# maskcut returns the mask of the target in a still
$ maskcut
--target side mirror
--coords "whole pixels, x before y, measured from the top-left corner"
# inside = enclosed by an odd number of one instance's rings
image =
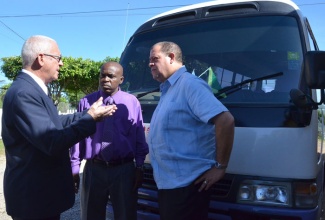
[[[302,92],[301,90],[297,89],[291,89],[290,93],[290,97],[293,104],[297,107],[303,109],[317,109],[319,104],[323,104],[322,103],[318,103],[313,101],[313,99]]]
[[[305,54],[304,67],[304,72],[306,79],[307,85],[312,89],[324,89],[325,87],[325,51],[309,51]]]
[[[293,103],[297,108],[297,110],[292,110],[291,112],[291,116],[294,121],[299,125],[307,126],[309,125],[311,120],[312,110],[316,109],[318,108],[318,104],[316,103],[308,96],[301,91],[297,89],[291,89],[290,94],[291,100]]]

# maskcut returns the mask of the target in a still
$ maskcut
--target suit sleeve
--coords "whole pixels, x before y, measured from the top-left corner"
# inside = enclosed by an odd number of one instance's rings
[[[70,119],[70,124],[64,127],[58,115],[54,105],[49,105],[40,95],[36,95],[30,92],[21,92],[16,95],[13,105],[14,114],[13,119],[20,134],[37,148],[48,155],[58,155],[64,150],[66,150],[79,141],[95,132],[96,128],[96,123],[89,114],[85,114],[81,117],[76,115],[80,119],[72,123],[73,119]]]

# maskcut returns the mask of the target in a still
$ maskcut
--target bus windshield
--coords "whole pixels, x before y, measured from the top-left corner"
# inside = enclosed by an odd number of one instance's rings
[[[286,16],[260,16],[256,17],[245,17],[229,19],[223,19],[169,26],[163,26],[159,29],[134,35],[130,40],[121,58],[125,77],[122,89],[133,94],[149,94],[141,96],[140,101],[149,100],[155,101],[159,100],[159,93],[152,91],[159,87],[159,83],[152,79],[148,65],[148,60],[151,46],[160,41],[173,41],[181,47],[183,54],[183,62],[189,72],[206,81],[215,93],[225,87],[234,85],[246,80],[282,72],[284,75],[264,80],[251,82],[242,86],[235,92],[221,96],[222,103],[252,103],[256,102],[281,103],[288,103],[290,99],[289,94],[290,90],[299,86],[302,61],[302,54],[301,41],[298,26],[294,17]]]

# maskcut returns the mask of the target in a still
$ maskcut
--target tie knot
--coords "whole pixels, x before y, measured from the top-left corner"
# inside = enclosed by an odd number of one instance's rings
[[[114,102],[113,98],[109,96],[109,97],[106,98],[104,102],[105,105],[110,105],[114,104]]]

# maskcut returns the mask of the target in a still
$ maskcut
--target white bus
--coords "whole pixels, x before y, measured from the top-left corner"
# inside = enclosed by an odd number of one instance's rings
[[[209,215],[209,219],[274,220],[308,220],[319,219],[321,215],[324,182],[323,139],[323,119],[321,106],[324,102],[325,74],[325,52],[320,52],[308,21],[302,14],[296,4],[288,0],[218,0],[187,6],[158,15],[147,21],[138,28],[128,42],[120,61],[124,68],[124,78],[123,90],[137,96],[142,106],[146,133],[150,132],[150,121],[154,110],[160,98],[159,83],[152,79],[148,65],[149,52],[152,45],[160,41],[171,41],[176,43],[182,48],[184,64],[189,71],[209,83],[218,99],[229,109],[235,119],[235,139],[232,153],[225,177],[214,186]],[[159,219],[157,199],[157,188],[153,177],[149,157],[145,165],[145,178],[143,187],[139,189],[138,210],[138,219]]]

